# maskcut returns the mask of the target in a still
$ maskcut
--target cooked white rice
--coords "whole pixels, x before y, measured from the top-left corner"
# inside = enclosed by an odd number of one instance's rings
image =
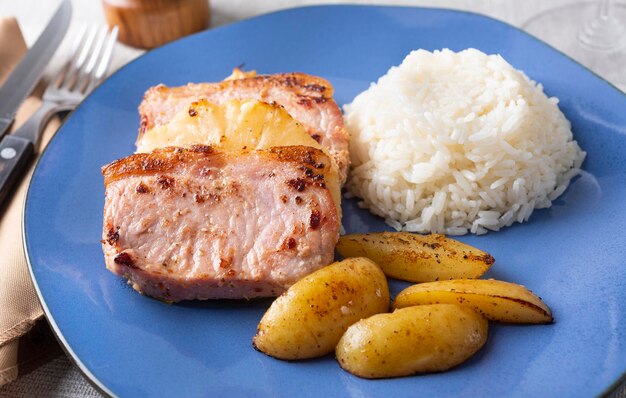
[[[357,96],[351,104],[345,106],[345,118],[350,137],[352,168],[348,186],[353,194],[363,199],[361,206],[382,217],[395,229],[417,232],[433,232],[460,235],[468,232],[481,234],[528,220],[534,209],[550,207],[553,200],[564,192],[572,178],[578,174],[585,155],[573,138],[570,124],[558,107],[558,99],[544,95],[542,87],[514,68],[498,55],[487,55],[473,48],[456,53],[446,49],[433,52],[419,50],[411,52],[398,67],[393,67],[366,91]]]

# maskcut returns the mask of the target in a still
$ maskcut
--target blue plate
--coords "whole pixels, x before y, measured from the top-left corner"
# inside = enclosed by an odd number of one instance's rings
[[[294,9],[263,16],[202,33],[152,51],[120,70],[88,97],[66,122],[45,151],[35,171],[25,205],[25,240],[31,271],[47,316],[65,347],[86,375],[106,393],[123,396],[217,396],[292,397],[473,396],[490,397],[513,396],[594,396],[613,388],[626,369],[626,202],[626,98],[621,92],[553,48],[506,24],[476,14],[436,9],[353,6],[325,6]],[[171,306],[140,295],[105,269],[100,243],[104,192],[100,166],[133,152],[138,125],[137,107],[145,90],[154,84],[181,85],[191,81],[219,81],[240,63],[264,73],[300,71],[328,78],[334,86],[339,104],[348,102],[413,49],[438,49],[447,47],[458,51],[472,46],[488,53],[497,53],[544,85],[547,94],[560,97],[560,107],[572,123],[575,137],[588,154],[583,173],[550,209],[536,212],[528,223],[479,237],[469,236],[460,239],[491,252],[498,260],[487,276],[524,284],[544,298],[554,311],[556,323],[542,326],[492,325],[487,345],[467,363],[445,373],[376,381],[362,380],[341,370],[333,357],[291,363],[275,360],[252,349],[251,342],[256,326],[271,300],[187,302]],[[344,224],[349,233],[388,229],[381,221],[347,200]],[[404,286],[393,282],[394,293]]]

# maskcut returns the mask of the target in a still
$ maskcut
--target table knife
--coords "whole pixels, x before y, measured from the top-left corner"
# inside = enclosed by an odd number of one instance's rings
[[[71,17],[72,9],[70,0],[63,0],[46,27],[23,59],[15,68],[0,89],[0,139],[5,134],[12,123],[18,108],[24,100],[32,91],[66,33]]]

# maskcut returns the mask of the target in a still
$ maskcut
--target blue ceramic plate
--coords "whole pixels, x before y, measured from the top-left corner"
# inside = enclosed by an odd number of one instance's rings
[[[88,377],[106,393],[123,396],[329,397],[436,396],[448,397],[555,396],[594,396],[612,389],[626,370],[626,186],[626,97],[606,82],[547,45],[506,24],[476,14],[436,9],[345,6],[294,8],[195,35],[149,53],[119,71],[95,91],[68,119],[42,156],[31,183],[25,207],[25,240],[32,273],[48,317],[64,346]],[[140,295],[105,269],[100,243],[104,192],[100,166],[133,152],[138,125],[137,107],[145,90],[154,84],[181,85],[191,81],[219,81],[240,63],[264,73],[300,71],[328,78],[334,86],[339,104],[348,102],[413,49],[438,49],[447,47],[457,51],[470,47],[503,55],[510,63],[544,84],[547,94],[560,97],[561,108],[572,123],[575,137],[588,154],[583,173],[549,210],[537,211],[528,223],[479,237],[468,236],[461,239],[493,253],[497,261],[487,276],[524,284],[544,298],[554,311],[556,323],[542,326],[492,325],[487,345],[467,363],[445,373],[376,381],[362,380],[341,370],[333,357],[291,363],[275,360],[252,349],[251,342],[256,326],[271,300],[187,302],[171,306]],[[381,221],[347,201],[344,224],[348,232],[380,231],[387,228]],[[404,286],[393,283],[394,293]]]

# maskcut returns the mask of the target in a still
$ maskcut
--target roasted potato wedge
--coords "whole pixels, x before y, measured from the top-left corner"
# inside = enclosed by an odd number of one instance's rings
[[[292,146],[299,145],[313,147],[321,150],[328,155],[327,149],[323,147],[307,133],[304,127],[279,105],[253,100],[231,100],[221,104],[216,104],[203,99],[193,103],[187,108],[175,115],[173,119],[166,124],[156,126],[142,134],[137,142],[137,152],[146,153],[158,148],[170,146],[187,147],[195,144],[210,145],[219,150],[229,151],[245,149],[266,149],[277,146]],[[336,165],[334,164],[324,176],[324,181],[331,193],[341,216],[340,184]]]
[[[550,309],[542,300],[526,288],[517,284],[496,280],[459,279],[418,284],[409,287],[399,293],[394,302],[394,309],[427,304],[444,303],[459,304],[473,309],[481,313],[489,320],[510,323],[551,323],[553,319]]]
[[[450,304],[437,304],[411,307],[397,310],[389,314],[379,314],[360,321],[350,327],[342,337],[336,348],[336,356],[342,368],[355,375],[366,378],[375,378],[396,377],[428,372],[442,371],[458,365],[476,353],[485,343],[488,332],[488,323],[481,315],[470,309]]]
[[[259,323],[257,333],[253,340],[253,345],[259,350],[273,357],[290,360],[318,357],[333,352],[338,341],[349,326],[361,319],[382,312],[389,311],[389,293],[386,278],[378,266],[367,258],[354,258],[332,264],[300,280],[274,301]]]
[[[477,278],[484,274],[495,261],[491,255],[458,241],[447,238],[442,234],[423,235],[401,232],[384,232],[378,233],[343,235],[339,240],[336,249],[344,258],[355,257],[366,257],[371,259],[379,265],[387,276],[394,278],[412,282],[425,282],[441,280],[464,278]]]

